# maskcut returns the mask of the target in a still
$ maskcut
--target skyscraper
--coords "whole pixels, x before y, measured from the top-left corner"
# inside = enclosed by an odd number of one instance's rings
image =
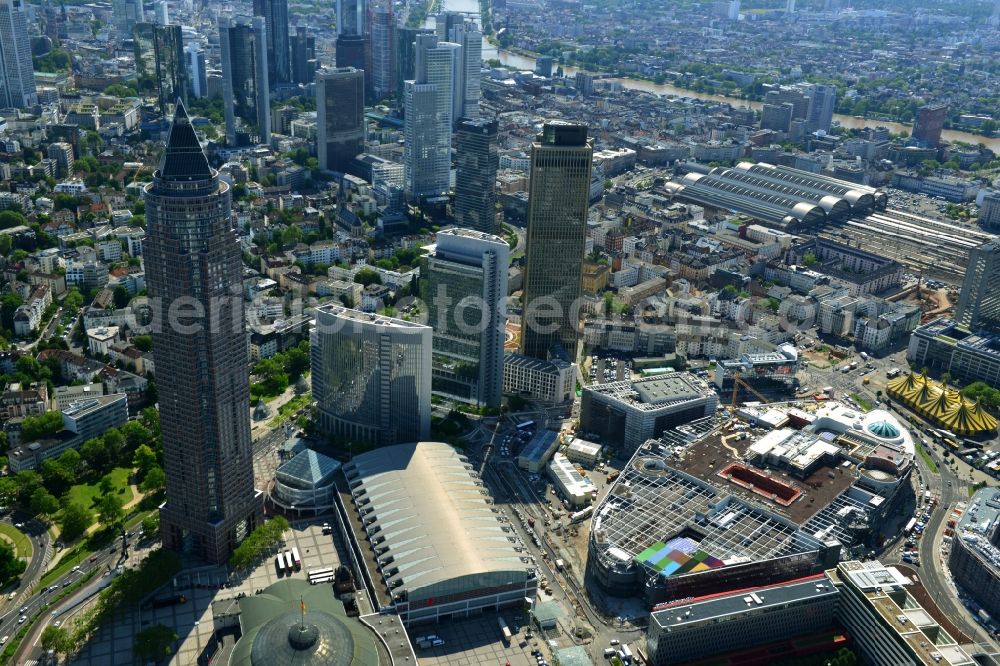
[[[264,17],[266,35],[269,82],[272,86],[282,83],[287,83],[291,81],[290,54],[288,29],[289,25],[287,0],[253,0],[253,8],[254,16]]]
[[[366,0],[337,0],[336,5],[337,35],[359,35],[364,34],[366,21],[367,8],[367,4]]]
[[[811,132],[819,130],[828,132],[831,128],[832,120],[836,104],[836,86],[821,84],[815,84],[810,86],[806,93],[809,100],[807,122],[807,130]]]
[[[223,74],[223,93],[227,143],[231,146],[270,142],[270,118],[265,19],[261,17],[235,17],[231,18],[219,18],[220,46]],[[244,127],[237,127],[237,118],[246,123]]]
[[[435,18],[435,32],[439,42],[443,42],[450,41],[452,37],[452,29],[465,22],[465,15],[460,12],[454,11],[439,12]]]
[[[524,314],[522,318],[521,352],[525,355],[546,360],[553,345],[561,345],[572,361],[576,357],[579,311],[593,149],[586,126],[559,121],[545,123],[541,133],[532,144],[527,222],[526,264],[524,276]]]
[[[320,169],[345,173],[351,160],[365,151],[366,125],[364,110],[364,71],[350,67],[321,71],[316,78],[317,126],[317,155]]]
[[[314,81],[316,72],[316,55],[315,38],[308,34],[305,27],[299,26],[290,38],[291,48],[291,59],[292,81],[297,84],[308,85]]]
[[[502,395],[507,283],[507,273],[509,262],[509,246],[503,238],[473,230],[458,228],[439,232],[421,266],[421,297],[427,305],[429,317],[428,322],[434,330],[432,367],[434,392],[465,402],[488,407],[498,406]]]
[[[395,70],[394,50],[395,46],[394,34],[395,22],[392,0],[374,0],[369,6],[369,16],[371,51],[371,65],[368,73],[372,79],[371,88],[375,99],[379,100],[394,94],[395,84],[394,78]]]
[[[500,231],[496,211],[496,176],[499,164],[498,141],[498,124],[497,120],[475,119],[460,119],[455,136],[456,148],[456,178],[454,208],[455,220],[458,226],[496,235]]]
[[[457,85],[453,95],[453,117],[456,124],[463,118],[479,118],[479,101],[481,89],[481,70],[482,34],[475,22],[470,20],[455,24],[450,29],[449,41],[462,47],[458,68]]]
[[[195,97],[204,97],[208,95],[207,84],[207,71],[204,51],[197,45],[191,44],[185,46],[184,55],[187,68],[191,94]]]
[[[144,252],[148,292],[163,318],[153,333],[158,376],[159,401],[167,500],[161,510],[161,532],[165,548],[191,552],[212,563],[222,563],[261,518],[262,503],[254,488],[249,412],[250,404],[245,326],[241,288],[242,263],[237,239],[231,225],[231,195],[229,186],[208,163],[182,103],[178,102],[160,167],[144,190],[147,230]]]
[[[440,196],[450,190],[450,177],[452,114],[452,96],[460,47],[451,43],[438,43],[436,35],[417,35],[416,40],[415,80],[405,83],[404,158],[406,170],[406,194],[411,199],[429,196]]]
[[[431,373],[432,331],[429,326],[346,308],[338,305],[327,304],[315,309],[316,321],[311,340],[312,391],[317,404],[318,427],[328,435],[353,441],[384,445],[425,440],[429,437],[431,409]]]
[[[0,0],[0,48],[2,52],[0,59],[0,105],[6,108],[23,108],[37,103],[37,97],[29,33],[27,28],[25,0]]]
[[[936,105],[926,105],[917,109],[912,132],[912,138],[927,147],[936,148],[940,143],[944,123],[947,118],[949,108],[947,104],[940,104]]]
[[[173,103],[179,98],[186,103],[190,86],[187,66],[185,62],[181,29],[181,25],[162,25],[151,23],[138,23],[135,27],[133,44],[139,90],[143,93],[156,90],[160,112],[165,115],[169,114]]]
[[[112,0],[112,6],[114,23],[119,41],[133,37],[135,25],[145,21],[142,0]]]
[[[1000,240],[991,240],[971,250],[969,261],[956,310],[955,319],[960,325],[972,330],[987,329],[993,332],[1000,332]]]
[[[404,98],[404,86],[406,80],[415,80],[416,48],[416,35],[434,34],[430,28],[419,28],[398,26],[395,31],[396,38],[395,55],[395,71],[396,93],[401,104]]]

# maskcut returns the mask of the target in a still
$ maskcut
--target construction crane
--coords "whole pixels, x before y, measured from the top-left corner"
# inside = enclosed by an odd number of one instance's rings
[[[764,403],[768,403],[770,401],[759,392],[742,379],[739,373],[735,373],[732,375],[733,383],[733,391],[730,405],[731,409],[735,409],[737,405],[737,400],[740,387],[744,388]]]

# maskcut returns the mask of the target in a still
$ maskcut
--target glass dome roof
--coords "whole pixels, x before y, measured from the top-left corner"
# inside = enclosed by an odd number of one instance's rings
[[[868,431],[875,436],[885,439],[894,439],[900,436],[900,431],[896,426],[889,422],[884,420],[879,421],[874,421],[867,426]]]
[[[311,611],[305,613],[304,622],[299,612],[290,612],[275,618],[262,627],[254,638],[251,654],[251,665],[256,666],[286,666],[312,664],[328,666],[351,666],[354,654],[354,640],[351,633],[341,620],[328,613]]]

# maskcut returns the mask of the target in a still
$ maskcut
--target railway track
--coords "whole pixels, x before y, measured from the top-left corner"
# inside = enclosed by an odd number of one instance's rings
[[[862,219],[854,219],[836,224],[827,224],[816,232],[821,237],[851,244],[897,260],[914,272],[951,283],[960,284],[964,277],[970,250],[995,236],[978,230],[893,209],[874,213]]]

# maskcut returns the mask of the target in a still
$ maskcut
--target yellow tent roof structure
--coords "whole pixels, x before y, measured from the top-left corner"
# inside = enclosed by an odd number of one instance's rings
[[[959,435],[972,435],[989,432],[995,432],[998,426],[998,420],[984,410],[978,402],[967,399],[957,391],[927,377],[926,372],[911,374],[893,380],[887,383],[886,388],[889,396],[905,404],[919,415]]]

